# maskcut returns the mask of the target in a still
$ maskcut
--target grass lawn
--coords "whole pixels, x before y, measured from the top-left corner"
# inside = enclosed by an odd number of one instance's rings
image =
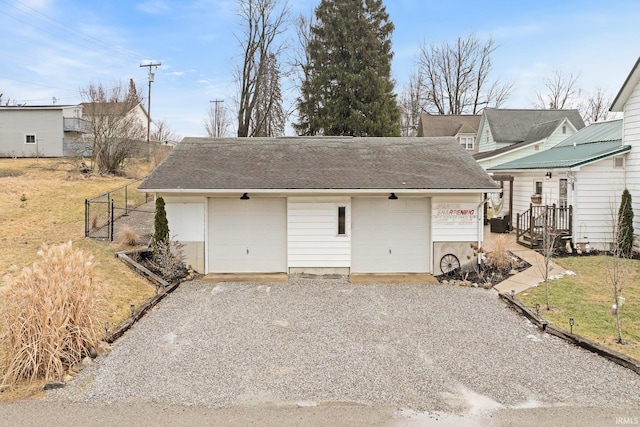
[[[634,358],[640,360],[640,260],[622,260],[622,295],[627,300],[621,311],[622,335],[625,345],[617,344],[616,318],[611,313],[611,307],[614,302],[611,282],[609,278],[613,258],[601,255],[597,256],[571,257],[555,259],[553,260],[566,269],[575,272],[576,276],[567,276],[550,282],[549,291],[550,311],[546,310],[544,283],[517,296],[530,307],[535,309],[536,302],[540,304],[540,314],[549,321],[569,331],[569,318],[574,317],[573,332],[586,337]]]
[[[131,181],[131,178],[101,177],[86,177],[70,172],[73,166],[62,159],[0,159],[0,258],[0,288],[6,286],[12,274],[32,264],[37,258],[38,248],[44,243],[52,245],[72,240],[74,248],[80,248],[93,255],[97,262],[96,270],[98,277],[107,284],[109,324],[112,328],[130,315],[130,303],[138,306],[155,294],[155,288],[114,257],[114,252],[122,248],[112,243],[84,238],[84,200]]]

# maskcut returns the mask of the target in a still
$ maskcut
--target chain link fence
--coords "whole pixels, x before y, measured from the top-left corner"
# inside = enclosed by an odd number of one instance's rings
[[[141,178],[112,190],[85,200],[85,236],[96,239],[114,241],[115,224],[118,219],[132,215],[148,214],[151,215],[155,212],[146,206],[150,199],[150,194],[138,192],[137,188],[145,178]]]

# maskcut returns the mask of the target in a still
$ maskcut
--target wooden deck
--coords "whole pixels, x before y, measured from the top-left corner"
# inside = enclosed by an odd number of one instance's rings
[[[536,205],[530,204],[530,208],[522,214],[517,214],[516,221],[516,242],[524,246],[531,248],[536,248],[540,246],[546,229],[554,238],[558,238],[571,236],[573,221],[573,215],[572,206],[564,207],[558,207],[555,205]]]

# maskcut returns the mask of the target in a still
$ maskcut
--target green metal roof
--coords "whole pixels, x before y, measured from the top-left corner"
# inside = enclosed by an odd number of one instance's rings
[[[608,122],[596,122],[580,130],[552,148],[538,153],[489,168],[488,171],[507,170],[534,169],[573,168],[594,161],[629,151],[631,147],[622,145],[622,132],[623,128],[622,119]]]
[[[584,164],[630,151],[632,146],[626,145],[621,145],[621,140],[616,141],[600,142],[578,144],[569,146],[559,146],[516,160],[489,168],[487,171],[532,169],[542,169],[571,168],[580,166]]]
[[[567,138],[555,147],[579,145],[587,143],[613,141],[621,141],[622,137],[623,125],[622,120],[614,120],[616,121],[600,122],[593,123]]]

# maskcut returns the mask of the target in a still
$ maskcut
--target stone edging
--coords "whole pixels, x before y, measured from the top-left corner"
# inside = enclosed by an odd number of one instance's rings
[[[619,365],[632,370],[640,375],[640,361],[609,348],[603,346],[582,336],[571,333],[550,323],[532,310],[520,301],[507,294],[499,293],[499,297],[511,308],[519,312],[523,315],[544,332],[548,333],[587,350],[595,353]]]

